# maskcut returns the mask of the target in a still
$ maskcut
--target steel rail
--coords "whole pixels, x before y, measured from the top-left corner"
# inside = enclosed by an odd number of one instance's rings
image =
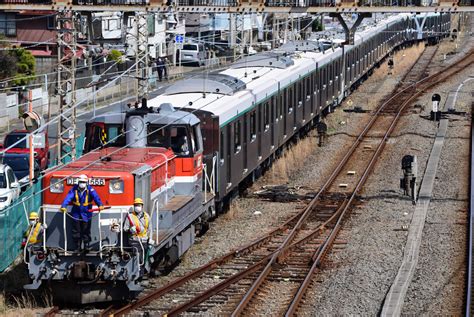
[[[332,173],[315,197],[305,209],[304,215],[300,219],[297,224],[279,249],[279,252],[275,254],[257,279],[253,284],[242,300],[235,309],[232,315],[234,317],[242,313],[248,303],[258,289],[271,271],[274,265],[277,261],[280,263],[284,261],[287,253],[286,250],[291,241],[299,230],[300,230],[301,226],[306,219],[317,200],[332,184],[348,161],[374,124],[379,115],[388,103],[394,99],[392,97],[382,104],[373,115],[371,119],[348,150],[343,158],[333,171]],[[416,84],[412,84],[401,91],[400,93],[413,87]]]
[[[198,268],[152,292],[134,302],[128,304],[119,309],[114,311],[110,307],[101,313],[102,316],[106,316],[107,314],[111,314],[115,316],[120,316],[128,313],[135,309],[147,304],[174,290],[183,285],[191,280],[200,276],[206,272],[216,268],[233,259],[249,252],[269,241],[273,237],[279,233],[284,231],[303,213],[301,212],[293,216],[280,226],[274,229],[265,235],[244,246],[234,250]]]
[[[471,316],[471,310],[473,291],[474,282],[473,278],[474,244],[474,188],[474,145],[474,125],[472,121],[474,118],[474,112],[471,114],[471,129],[470,158],[470,181],[469,186],[470,188],[469,213],[468,254],[468,261],[466,287],[466,295],[465,312],[465,316]],[[471,109],[474,111],[474,104]]]
[[[58,306],[53,306],[55,307],[52,307],[49,311],[45,313],[44,317],[52,317],[54,316],[60,311]]]
[[[287,229],[288,225],[293,221],[301,217],[290,233],[292,237],[288,236],[284,241],[291,241],[297,233],[292,231],[297,227],[301,227],[301,225],[308,215],[311,208],[314,208],[315,202],[329,187],[340,172],[349,159],[352,153],[362,140],[376,120],[382,110],[381,106],[375,113],[364,130],[355,141],[340,163],[318,193],[304,210],[291,218],[281,226],[273,230],[263,237],[245,246],[231,252],[197,269],[149,294],[140,299],[121,308],[113,313],[114,316],[120,316],[149,303],[154,300],[185,284],[194,278],[198,277],[204,273],[217,267],[237,257],[250,251],[271,239],[277,233]],[[271,260],[276,260],[275,255],[283,250],[283,248],[279,248],[267,257],[272,256]],[[402,90],[402,92],[411,88],[419,83],[415,83]],[[384,106],[394,98],[392,97],[383,104]],[[430,76],[419,82],[421,82],[432,77]],[[284,249],[286,253],[289,247],[288,246]],[[264,264],[265,261],[261,261],[260,266]],[[279,259],[283,260],[284,256]],[[268,261],[267,268],[269,263]]]
[[[403,101],[389,127],[380,142],[369,163],[364,172],[364,173],[352,194],[347,205],[346,205],[330,235],[322,247],[317,249],[313,257],[313,263],[310,270],[298,290],[295,296],[291,302],[285,316],[287,317],[295,315],[300,302],[311,282],[312,277],[321,263],[323,258],[332,245],[336,237],[340,230],[343,218],[348,211],[352,202],[366,181],[382,152],[388,140],[396,126],[405,108],[425,91],[439,83],[456,74],[464,68],[458,68],[453,73],[448,74],[435,82],[428,82],[427,86],[411,95],[404,101]],[[422,79],[413,85],[422,84],[445,73],[449,69],[443,69],[443,70],[433,75],[423,79]],[[472,54],[470,54],[457,63],[461,63],[467,59],[469,64],[473,62],[468,60]],[[399,97],[404,93],[402,91],[394,95],[394,97]]]
[[[353,154],[358,146],[366,136],[368,132],[373,126],[375,122],[380,116],[379,116],[388,104],[397,97],[408,91],[408,90],[437,76],[443,72],[439,72],[431,76],[426,77],[417,82],[410,85],[402,90],[382,104],[373,115],[371,119],[362,132],[355,141],[347,153],[318,193],[315,198],[317,198],[331,185],[333,181],[338,175],[349,159]],[[279,250],[279,252],[274,255],[265,268],[255,281],[239,303],[232,314],[232,317],[236,317],[243,313],[244,310],[259,288],[273,269],[273,267],[277,260],[282,261],[286,255],[286,250],[289,239],[293,237],[300,228],[301,224],[306,218],[309,212],[305,211],[305,213],[296,226],[292,230],[292,232],[284,242]],[[469,59],[473,52],[472,52],[459,61],[458,63]],[[419,90],[414,93],[410,99],[420,94],[423,90]],[[361,179],[364,183],[367,176],[365,172]],[[355,191],[359,191],[361,184],[360,181],[356,187]],[[401,112],[399,112],[396,117],[398,122]],[[351,205],[354,195],[353,195],[347,208]],[[389,128],[393,130],[393,123]],[[374,160],[374,156],[371,161],[372,162]]]
[[[220,292],[221,291],[236,283],[246,277],[255,272],[271,259],[272,255],[277,251],[273,253],[246,269],[234,275],[213,287],[210,288],[191,300],[175,308],[167,313],[166,316],[176,316],[184,312],[190,308],[194,307]],[[321,224],[310,233],[291,245],[290,250],[298,247],[302,244],[315,237],[317,234],[326,229],[329,224],[335,221],[337,216],[342,212],[348,200],[344,200],[343,202],[332,216]]]

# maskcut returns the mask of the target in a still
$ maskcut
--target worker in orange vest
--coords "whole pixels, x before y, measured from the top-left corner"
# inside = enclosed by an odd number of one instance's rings
[[[145,212],[143,208],[144,204],[142,198],[135,198],[133,207],[132,212],[129,212],[126,219],[124,223],[124,231],[129,233],[129,242],[130,246],[136,248],[140,256],[140,263],[143,264],[145,259],[144,256],[147,249],[149,221],[150,221],[149,215]]]
[[[42,224],[39,220],[39,216],[37,212],[31,212],[29,216],[29,224],[28,228],[24,234],[24,237],[22,243],[22,247],[25,247],[28,243],[28,245],[32,245],[40,242],[43,240],[41,240],[44,228]]]

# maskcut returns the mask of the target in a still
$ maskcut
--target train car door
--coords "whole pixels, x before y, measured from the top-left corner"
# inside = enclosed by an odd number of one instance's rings
[[[242,178],[243,170],[243,163],[242,140],[242,124],[243,118],[239,116],[232,124],[232,144],[231,155],[232,167],[231,171],[232,175],[231,180],[233,186],[237,186]]]

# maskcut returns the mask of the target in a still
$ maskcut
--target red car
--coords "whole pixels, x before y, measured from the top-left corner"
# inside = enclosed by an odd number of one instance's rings
[[[45,170],[48,166],[49,156],[49,145],[48,140],[47,133],[40,134],[36,134],[36,138],[41,139],[44,137],[43,143],[44,147],[34,147],[35,159],[39,166],[41,170]],[[3,148],[7,148],[14,144],[29,134],[26,130],[14,130],[6,135],[3,144]],[[25,139],[6,152],[7,153],[24,154],[29,153],[29,149],[27,146],[27,140]]]

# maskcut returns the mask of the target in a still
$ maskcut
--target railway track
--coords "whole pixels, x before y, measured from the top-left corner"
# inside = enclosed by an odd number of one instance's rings
[[[419,60],[427,66],[412,68],[396,94],[383,103],[373,114],[365,128],[349,149],[320,190],[304,209],[278,228],[256,241],[207,264],[160,288],[149,292],[137,300],[118,309],[112,307],[102,312],[102,316],[111,315],[120,316],[137,309],[148,309],[146,305],[159,299],[160,305],[154,305],[153,312],[173,316],[187,311],[199,313],[205,312],[235,315],[261,313],[275,315],[292,315],[296,313],[313,277],[334,245],[340,243],[337,239],[344,220],[357,200],[357,196],[370,174],[382,152],[401,115],[408,105],[425,91],[457,73],[473,62],[473,52],[467,55],[455,65],[430,76],[426,76],[426,70],[436,52],[427,49]],[[408,82],[414,78],[413,84]]]
[[[474,126],[472,123],[474,116],[471,119],[471,143],[470,170],[470,190],[469,209],[468,248],[467,278],[466,285],[466,295],[465,312],[465,316],[471,316],[474,308],[474,241]],[[474,103],[471,109],[474,109]]]

